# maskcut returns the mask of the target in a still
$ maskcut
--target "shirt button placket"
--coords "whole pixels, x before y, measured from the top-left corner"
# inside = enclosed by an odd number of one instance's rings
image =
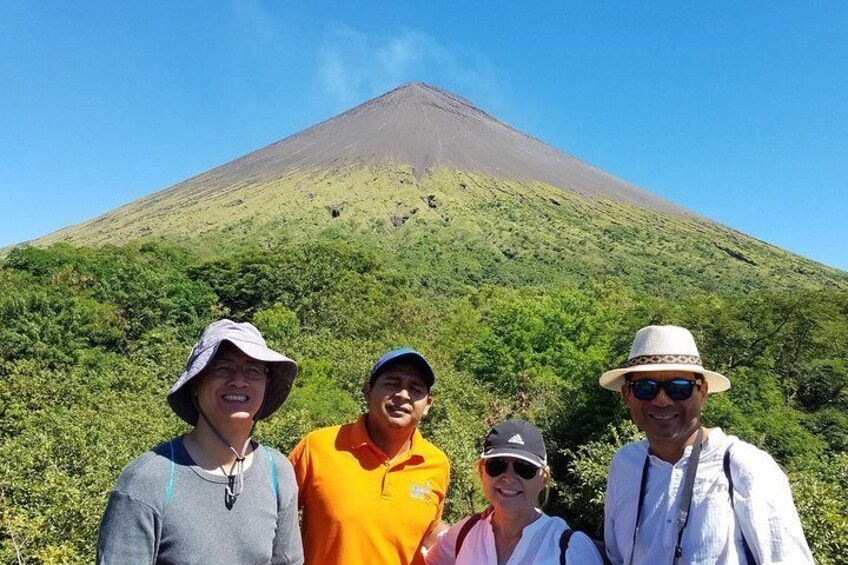
[[[384,472],[382,484],[382,493],[384,496],[390,494],[392,485],[389,475],[391,471],[391,466],[390,461],[384,461]]]

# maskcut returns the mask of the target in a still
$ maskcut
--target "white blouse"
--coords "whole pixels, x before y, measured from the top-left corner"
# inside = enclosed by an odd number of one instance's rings
[[[460,555],[455,555],[457,539],[462,526],[470,517],[465,518],[440,535],[437,542],[425,555],[426,565],[497,565],[497,557],[494,535],[490,515],[479,520],[468,533],[462,545]],[[540,517],[525,527],[521,537],[506,565],[560,565],[560,541],[562,533],[569,527],[563,519],[541,513]],[[570,539],[566,556],[568,565],[603,565],[602,559],[593,541],[582,532],[575,532]]]

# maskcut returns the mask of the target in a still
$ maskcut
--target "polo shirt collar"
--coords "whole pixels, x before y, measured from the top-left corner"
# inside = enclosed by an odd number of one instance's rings
[[[368,413],[364,414],[354,423],[351,434],[351,449],[358,449],[366,446],[378,453],[385,455],[379,447],[374,443],[370,437],[365,423]],[[413,431],[411,444],[409,452],[405,455],[404,460],[416,458],[423,460],[425,459],[425,441],[417,427]]]
[[[363,414],[354,424],[351,433],[351,443],[350,448],[355,449],[367,446],[376,447],[371,440],[368,434],[366,424],[365,425],[367,414]]]

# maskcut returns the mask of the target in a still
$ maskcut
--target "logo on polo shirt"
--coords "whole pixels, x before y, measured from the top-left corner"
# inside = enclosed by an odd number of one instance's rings
[[[429,484],[419,485],[421,484],[410,484],[409,493],[410,497],[422,500],[429,501],[432,496],[432,490]]]
[[[507,440],[509,444],[510,443],[514,444],[525,445],[525,443],[523,439],[520,435],[521,434],[516,434]]]

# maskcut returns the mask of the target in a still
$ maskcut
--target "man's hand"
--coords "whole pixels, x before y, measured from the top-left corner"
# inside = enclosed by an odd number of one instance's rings
[[[428,549],[434,545],[437,541],[438,536],[449,529],[450,525],[441,520],[438,520],[433,522],[424,537],[422,543],[423,549]]]

